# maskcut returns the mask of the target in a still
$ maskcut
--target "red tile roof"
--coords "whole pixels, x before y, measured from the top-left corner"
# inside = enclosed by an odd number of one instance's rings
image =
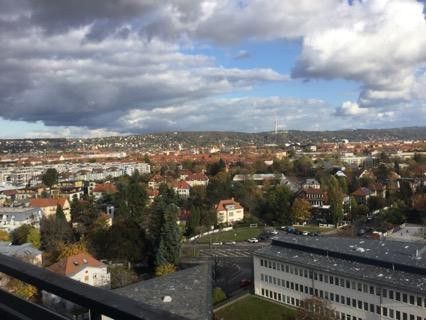
[[[103,263],[97,260],[92,256],[88,253],[81,253],[76,255],[64,258],[48,267],[46,268],[49,270],[56,273],[67,276],[71,276],[77,273],[88,266],[93,267],[106,267]]]
[[[100,183],[102,184],[97,184],[93,190],[93,192],[104,193],[116,193],[117,191],[117,187],[112,183]]]
[[[231,199],[220,200],[218,204],[217,203],[216,208],[219,212],[220,211],[226,210],[226,206],[231,205],[235,206],[235,209],[242,209],[243,207],[238,202],[233,199],[235,198],[231,198]]]
[[[175,181],[172,183],[172,187],[178,189],[190,189],[190,185],[185,181],[181,180],[177,181]]]
[[[208,177],[203,173],[193,173],[187,176],[185,180],[188,181],[207,181],[208,179]]]
[[[370,190],[368,188],[364,187],[361,187],[359,188],[351,194],[354,196],[359,197],[364,197],[369,195],[370,194]]]
[[[30,199],[30,207],[36,207],[41,208],[45,207],[58,206],[64,207],[65,203],[66,203],[67,199],[63,198],[37,198],[33,199]]]

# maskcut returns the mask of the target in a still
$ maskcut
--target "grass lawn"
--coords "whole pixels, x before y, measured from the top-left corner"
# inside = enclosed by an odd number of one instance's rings
[[[220,232],[202,237],[195,242],[202,243],[210,243],[210,236],[212,242],[240,241],[244,241],[250,238],[259,236],[263,229],[258,227],[254,228],[245,227],[243,228],[239,228],[232,230]]]
[[[296,230],[311,232],[318,232],[320,233],[327,232],[335,230],[335,228],[325,228],[313,225],[306,225],[304,226],[295,226],[294,228],[298,229]]]
[[[294,310],[288,308],[272,302],[250,295],[230,305],[223,308],[216,312],[217,318],[221,320],[284,320],[288,319],[290,315],[294,314]]]

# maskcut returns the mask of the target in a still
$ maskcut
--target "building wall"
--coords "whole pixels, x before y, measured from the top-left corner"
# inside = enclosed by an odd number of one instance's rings
[[[86,267],[79,272],[72,276],[71,277],[72,279],[88,284],[92,286],[101,287],[109,287],[110,285],[110,275],[107,271],[107,267],[100,268],[90,267]]]
[[[358,320],[376,320],[380,319],[411,320],[426,320],[426,296],[418,295],[387,286],[380,286],[353,278],[343,277],[324,271],[319,271],[304,267],[254,256],[254,276],[255,294],[269,299],[296,307],[300,306],[301,301],[314,295],[329,301],[334,309],[338,312],[341,319]]]
[[[240,208],[242,209],[227,210],[217,211],[217,217],[218,223],[227,223],[231,224],[237,221],[240,221],[244,219],[244,209]]]

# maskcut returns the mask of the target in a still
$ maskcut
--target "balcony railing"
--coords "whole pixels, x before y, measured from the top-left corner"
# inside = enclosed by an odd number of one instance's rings
[[[24,262],[15,258],[0,254],[0,272],[29,284],[72,302],[89,310],[89,316],[91,320],[99,320],[103,315],[113,319],[134,320],[188,320],[184,318],[153,307],[117,294],[113,292],[88,285]],[[63,320],[69,318],[45,307],[20,298],[12,294],[0,289],[0,311],[1,319],[23,319],[27,320],[34,319],[44,319]]]

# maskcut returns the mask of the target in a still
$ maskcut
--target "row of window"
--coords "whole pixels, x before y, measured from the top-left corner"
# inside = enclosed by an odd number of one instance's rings
[[[346,305],[355,308],[387,317],[392,319],[401,320],[426,320],[426,318],[422,318],[421,316],[417,316],[396,310],[391,308],[383,307],[347,297],[341,296],[337,294],[320,291],[318,296],[318,291],[316,288],[314,295],[321,298]],[[303,305],[303,301],[293,297],[287,296],[278,292],[262,288],[261,291],[262,296],[263,296],[288,304],[298,307]],[[340,315],[343,320],[347,319],[351,320],[350,315],[346,314],[345,316]],[[352,319],[357,320],[357,319],[357,317],[353,316]],[[304,287],[301,284],[300,287]],[[362,318],[358,318],[359,320]]]
[[[288,281],[263,274],[261,274],[261,281],[283,287],[287,289],[313,296],[316,296],[333,302],[338,303],[362,310],[367,311],[374,313],[374,312],[380,315],[387,316],[392,319],[401,320],[407,320],[407,313],[402,313],[393,309],[365,302],[331,292],[321,290],[306,286],[301,284]],[[417,318],[413,315],[409,315],[409,320],[422,320],[421,317],[417,317]]]
[[[267,298],[271,299],[290,305],[297,307],[301,307],[303,304],[303,300],[300,300],[296,298],[292,297],[266,289],[262,288],[261,291],[261,295]],[[344,314],[346,313],[336,311],[337,316],[342,320],[362,320],[364,319],[354,316],[349,315],[351,314]]]
[[[324,274],[303,268],[264,259],[260,259],[260,265],[263,267],[288,273],[326,283],[341,287],[375,295],[401,302],[408,303],[412,305],[422,306],[426,308],[426,298],[422,298],[422,297],[399,292],[394,290],[382,288],[355,281],[346,279],[340,277]]]

